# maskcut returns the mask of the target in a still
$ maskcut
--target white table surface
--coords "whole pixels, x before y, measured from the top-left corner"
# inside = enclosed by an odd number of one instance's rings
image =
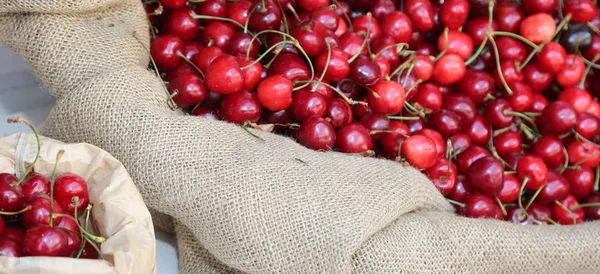
[[[0,137],[21,132],[31,132],[25,125],[6,123],[7,118],[19,116],[28,120],[38,127],[43,123],[54,104],[54,98],[39,84],[39,80],[30,70],[28,65],[18,56],[4,47],[0,46]],[[172,235],[156,230],[157,245],[156,256],[158,274],[177,274],[178,270],[176,250],[174,246],[175,241]]]

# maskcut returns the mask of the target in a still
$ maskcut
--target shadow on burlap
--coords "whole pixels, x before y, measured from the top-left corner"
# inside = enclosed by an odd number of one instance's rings
[[[119,159],[127,168],[152,211],[156,226],[177,232],[181,273],[221,273],[236,272],[259,273],[440,273],[596,273],[600,266],[600,222],[572,226],[519,226],[497,221],[468,219],[454,216],[451,207],[424,176],[415,170],[390,161],[341,154],[310,151],[286,138],[267,133],[257,132],[265,141],[259,141],[235,125],[188,116],[169,110],[165,102],[167,97],[159,79],[147,69],[149,58],[145,48],[149,43],[145,14],[139,0],[23,0],[0,2],[0,42],[24,57],[57,98],[57,103],[43,129],[43,134],[67,142],[87,142],[101,147]],[[140,36],[144,46],[134,38],[133,32]]]

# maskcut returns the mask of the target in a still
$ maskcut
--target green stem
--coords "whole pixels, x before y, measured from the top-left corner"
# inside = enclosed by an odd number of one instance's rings
[[[518,204],[521,209],[525,210],[522,205],[522,197],[524,193],[525,189],[526,186],[529,180],[529,177],[525,177],[525,179],[523,181],[522,185],[520,189],[518,201]]]
[[[41,143],[38,132],[35,128],[30,122],[25,119],[20,117],[15,117],[17,118],[11,118],[7,119],[8,124],[9,123],[22,123],[28,126],[32,131],[36,139],[37,149],[36,157],[35,158],[33,162],[27,168],[25,172],[17,182],[12,185],[13,189],[19,186],[24,180],[33,170],[34,166],[38,160],[40,155],[41,147]]]
[[[384,51],[393,47],[397,47],[396,51],[397,53],[401,52],[404,47],[408,46],[408,44],[406,43],[397,43],[395,44],[394,44],[387,46],[382,49],[377,53],[375,55],[373,59],[374,59],[380,55]]]
[[[480,56],[488,41],[488,37],[486,36],[483,41],[480,45],[475,53],[466,61],[465,62],[465,66],[468,66],[473,62]]]
[[[203,78],[205,77],[204,73],[190,60],[185,55],[178,51],[177,53],[177,57],[178,56],[181,58],[194,68],[202,77]]]
[[[368,20],[367,27],[367,31],[364,38],[363,43],[361,46],[359,51],[353,56],[348,60],[348,63],[352,63],[362,52],[363,48],[364,49],[368,42],[371,29],[371,23],[372,15],[369,11],[366,15]]]
[[[328,51],[327,56],[327,61],[325,67],[322,72],[320,77],[319,80],[320,81],[322,82],[325,76],[329,66],[331,59],[331,46],[329,42],[325,38],[325,43],[327,47]],[[313,88],[313,92],[316,88],[316,85],[314,90]]]
[[[0,215],[17,215],[25,212],[29,210],[31,210],[32,206],[30,205],[18,211],[14,212],[8,212],[0,211]]]
[[[64,153],[64,150],[60,150],[57,154],[55,163],[52,175],[50,187],[50,207],[49,218],[50,218],[49,222],[49,226],[52,227],[53,225],[53,220],[54,192],[54,185],[56,180],[57,174],[57,169],[61,159]]]
[[[499,31],[494,31],[493,34],[497,36],[506,36],[514,38],[532,47],[534,50],[539,48],[539,46],[532,42],[517,34],[509,32]]]
[[[231,23],[239,27],[244,30],[246,30],[245,27],[245,26],[234,20],[226,17],[220,17],[204,15],[196,15],[191,17],[194,19],[197,19],[214,20],[224,21],[230,23]]]
[[[493,48],[494,52],[496,65],[497,69],[497,73],[499,74],[499,77],[508,94],[512,96],[513,92],[508,85],[504,77],[500,64],[500,59],[497,46],[493,38],[489,32],[488,31],[488,36]]]
[[[388,116],[388,119],[393,120],[418,120],[421,118],[419,117],[413,117],[397,116]]]
[[[593,64],[600,59],[600,54],[599,54],[595,56],[587,66],[584,74],[579,84],[579,87],[582,89],[584,89],[584,86],[586,78],[590,71],[592,67],[592,63]]]
[[[249,121],[245,121],[242,126],[242,127],[247,133],[256,138],[264,142],[265,140],[259,136],[254,133],[249,129],[246,127],[249,125]]]
[[[593,188],[594,192],[598,192],[600,188],[600,166],[597,166],[595,172],[595,177],[594,186]]]
[[[572,211],[572,210],[568,208],[563,204],[560,201],[556,200],[555,199],[555,204],[562,208],[564,210],[568,212],[573,219],[573,224],[576,224],[576,216]]]
[[[463,207],[467,206],[464,204],[451,199],[446,198],[446,199],[449,203],[457,206],[465,208]]]
[[[293,42],[283,41],[282,41],[275,44],[269,48],[260,56],[255,60],[249,64],[239,69],[243,71],[253,66],[258,63],[264,58],[272,51],[278,47],[278,46],[288,44],[293,44]]]
[[[528,210],[529,208],[537,197],[545,187],[546,187],[547,183],[544,183],[534,194],[530,200],[529,199],[527,206],[526,204],[525,210]]]

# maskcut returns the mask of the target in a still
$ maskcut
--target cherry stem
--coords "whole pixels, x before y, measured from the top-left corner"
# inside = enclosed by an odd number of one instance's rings
[[[493,34],[498,36],[506,36],[514,38],[521,41],[522,42],[529,45],[530,46],[535,50],[536,50],[540,47],[539,46],[525,38],[517,34],[509,32],[499,31],[493,31]]]
[[[53,225],[53,216],[54,196],[54,185],[56,180],[57,174],[57,170],[60,160],[64,154],[64,150],[60,150],[57,154],[53,171],[51,179],[50,190],[50,207],[49,218],[50,218],[49,222],[49,226],[52,227]]]
[[[600,69],[600,65],[599,64],[595,64],[595,63],[587,59],[580,55],[579,57],[584,61],[584,63],[588,65],[589,66],[590,66],[595,69]]]
[[[400,65],[391,73],[387,76],[387,80],[389,80],[394,76],[397,74],[401,74],[407,66],[408,67],[411,63],[411,62],[414,58],[415,57],[410,57],[410,58]]]
[[[519,64],[518,68],[517,66],[518,71],[522,71],[529,63],[536,54],[541,50],[543,46],[541,46],[533,50],[532,51],[527,57],[524,61],[523,63]]]
[[[597,193],[600,187],[600,166],[597,166],[595,172],[595,178],[593,190]]]
[[[372,14],[369,11],[366,15],[368,20],[367,27],[367,31],[364,38],[363,43],[361,46],[359,51],[353,56],[348,60],[348,63],[352,63],[357,57],[361,55],[362,51],[366,46],[368,43],[368,41],[371,29]]]
[[[409,112],[416,115],[418,114],[422,114],[424,112],[419,110],[414,106],[412,105],[407,101],[405,101],[404,108]]]
[[[525,177],[525,179],[523,181],[522,185],[520,189],[518,201],[518,204],[520,208],[525,210],[522,205],[522,197],[524,193],[525,189],[526,186],[529,180],[529,177]]]
[[[525,120],[530,123],[535,127],[535,123],[534,122],[530,117],[525,114],[522,113],[509,110],[506,110],[502,112],[504,113],[502,114],[507,115],[511,115],[516,116]]]
[[[278,47],[278,46],[288,44],[293,44],[293,42],[286,41],[282,41],[275,44],[269,48],[260,56],[255,60],[249,64],[245,66],[240,68],[240,70],[244,70],[249,68],[260,62],[263,58],[265,58],[268,54],[269,53]]]
[[[458,202],[454,200],[446,198],[447,201],[451,204],[464,208],[466,205],[463,203]]]
[[[537,197],[545,187],[546,187],[547,183],[544,183],[534,194],[528,202],[525,208],[525,210],[528,210]]]
[[[307,28],[311,28],[310,27],[318,15],[322,12],[328,10],[334,10],[336,9],[336,5],[334,4],[331,5],[323,7],[318,10],[314,12],[313,13],[310,20],[306,25]]]
[[[572,210],[568,208],[563,204],[560,201],[556,200],[553,202],[564,210],[568,212],[573,219],[573,224],[576,224],[576,216],[572,211]]]
[[[28,167],[25,172],[18,181],[14,184],[11,186],[14,188],[18,187],[24,180],[33,170],[34,166],[38,160],[40,155],[41,147],[41,143],[38,132],[35,128],[30,122],[25,119],[21,117],[17,117],[15,118],[11,118],[7,119],[8,124],[9,123],[22,123],[28,126],[32,131],[36,139],[37,149],[36,157],[35,158],[33,162]]]
[[[588,28],[594,32],[598,35],[600,35],[600,29],[599,29],[594,25],[590,22],[587,22],[586,24]]]
[[[265,140],[251,131],[248,127],[251,123],[249,121],[245,121],[242,126],[242,127],[247,133],[256,138],[264,142]]]
[[[289,3],[286,5],[289,10],[298,22],[302,21],[301,20],[292,4],[290,3]]]
[[[204,15],[196,15],[191,17],[194,19],[198,19],[213,20],[218,20],[223,21],[234,24],[235,25],[239,27],[245,31],[247,31],[247,28],[246,30],[245,26],[234,20],[226,17],[220,17]]]
[[[204,73],[188,58],[182,53],[179,50],[177,53],[177,57],[178,56],[181,58],[194,68],[202,77],[203,78],[205,77]]]
[[[244,25],[243,28],[244,33],[247,33],[248,31],[248,26],[250,18],[256,9],[257,6],[254,6],[254,8],[252,8],[249,12]]]
[[[480,45],[475,53],[466,61],[465,62],[465,66],[468,66],[473,62],[480,56],[488,41],[488,37],[486,36]]]
[[[588,203],[586,204],[581,204],[575,207],[575,209],[589,207],[600,207],[600,203]]]
[[[587,161],[594,158],[599,156],[600,155],[600,151],[598,152],[597,152],[581,160],[574,164],[576,165],[573,166],[578,166]]]
[[[600,145],[595,143],[592,141],[584,137],[577,132],[573,130],[574,136],[575,134],[575,138],[579,143],[582,140],[588,143],[593,146],[600,148]]]
[[[322,72],[320,77],[319,80],[320,81],[322,82],[325,76],[327,71],[330,64],[331,58],[331,46],[328,40],[326,39],[324,40],[328,50],[327,57],[326,65]],[[316,85],[313,89],[314,92],[316,89]]]
[[[495,196],[495,200],[501,209],[503,216],[506,216],[507,214],[507,213],[506,209],[504,205],[496,195]]]
[[[590,63],[587,63],[587,66],[584,74],[579,84],[580,89],[584,89],[584,86],[586,78],[588,75],[591,69],[593,64],[600,59],[600,54],[597,54]]]
[[[404,96],[408,97],[409,94],[414,90],[415,90],[418,85],[422,83],[422,79],[418,79],[417,81],[406,90],[406,95]],[[409,70],[409,72],[408,75],[410,72]]]
[[[439,59],[440,58],[445,55],[448,49],[449,41],[448,35],[449,29],[446,27],[443,32],[443,35],[445,40],[446,46],[444,50],[437,56],[434,59],[434,61]]]
[[[254,35],[253,36],[249,43],[250,46],[248,48],[246,52],[246,59],[249,59],[250,55],[251,46],[254,42],[259,37],[264,34],[270,33],[279,34],[283,36],[284,38],[284,43],[286,41],[285,38],[289,38],[292,42],[296,42],[297,40],[292,36],[284,32],[273,30],[264,30],[259,32]]]
[[[414,117],[398,116],[388,116],[388,119],[393,120],[418,120],[421,118],[419,117]]]
[[[74,220],[77,225],[80,229],[80,238],[84,240],[85,236],[82,231],[78,216],[77,208],[75,206],[74,213]],[[81,241],[79,250],[77,255],[76,258],[79,258],[81,255],[85,246],[85,242],[83,241]],[[72,198],[75,202],[76,204],[79,199],[77,196]]]
[[[565,157],[565,159],[562,167],[560,167],[557,171],[562,174],[568,167],[568,165],[569,159],[567,150],[563,145],[563,153]]]
[[[406,43],[397,43],[395,44],[394,44],[387,46],[382,49],[377,53],[375,55],[372,59],[373,59],[377,58],[380,54],[386,50],[391,48],[393,47],[397,47],[396,52],[396,53],[400,53],[404,47],[406,47],[409,45]]]
[[[352,22],[350,18],[346,12],[342,12],[343,14],[344,19],[348,22],[347,23],[350,27],[352,26]],[[334,4],[339,7],[342,8],[342,7],[337,0],[333,0]]]
[[[285,15],[283,16],[282,16],[284,28],[285,28],[285,33],[289,33],[289,26],[287,21],[287,17]],[[281,14],[285,14],[285,11],[281,5],[280,1],[274,1],[277,3],[278,7],[281,12]],[[290,7],[291,5],[290,6],[289,2],[287,6]],[[293,10],[293,7],[292,8]]]
[[[18,211],[14,212],[8,212],[0,211],[0,215],[17,215],[25,212],[29,210],[31,210],[32,206],[30,205]]]
[[[502,162],[504,166],[505,166],[512,169],[512,165],[511,167],[505,160],[500,157],[495,148],[493,145],[493,134],[491,134],[487,144],[488,148],[488,149],[492,154],[492,156]],[[490,132],[493,132],[492,128],[490,126]]]
[[[533,140],[536,139],[536,134],[535,134],[533,129],[529,128],[525,123],[521,122],[519,122],[519,127],[527,137]]]
[[[490,32],[487,33],[487,34],[492,45],[494,52],[496,65],[497,69],[497,73],[498,73],[502,83],[506,90],[506,92],[510,95],[514,94],[513,93],[513,92],[508,85],[505,79],[501,69],[500,63],[500,59],[498,49],[496,44]]]

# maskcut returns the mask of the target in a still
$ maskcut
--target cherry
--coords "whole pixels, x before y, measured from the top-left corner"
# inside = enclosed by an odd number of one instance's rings
[[[433,80],[442,85],[451,85],[456,83],[462,79],[466,73],[466,67],[462,59],[459,55],[450,53],[444,55],[435,62],[433,72]]]
[[[563,164],[565,160],[564,147],[560,139],[553,135],[544,135],[535,142],[531,150],[531,153],[542,158],[548,167],[553,169],[559,167]]]
[[[286,77],[282,75],[274,75],[263,80],[259,85],[257,89],[257,96],[258,100],[262,106],[272,111],[277,111],[286,109],[292,105],[292,93],[293,85],[291,81]]]
[[[312,92],[306,89],[302,89],[295,92],[293,96],[292,107],[292,112],[296,120],[300,121],[304,121],[312,116],[316,116],[321,117],[325,114],[327,106],[327,101],[320,93]]]
[[[395,1],[391,0],[375,0],[374,4],[373,5],[370,10],[374,18],[380,21],[388,14],[395,10]],[[411,15],[407,10],[408,15],[411,19],[414,23],[414,21],[411,16]]]
[[[496,218],[496,213],[498,207],[492,199],[482,194],[476,193],[472,193],[467,199],[465,203],[465,216],[472,218],[479,218],[492,219]]]
[[[50,194],[50,181],[44,176],[35,172],[31,172],[27,176],[20,185],[25,199],[27,199],[37,193],[42,193],[48,195]]]
[[[552,83],[554,78],[553,74],[547,71],[538,63],[533,61],[528,64],[523,71],[525,84],[526,82],[533,92],[540,92],[544,90],[549,87]]]
[[[453,94],[446,97],[443,104],[442,108],[449,110],[457,114],[461,119],[461,129],[468,129],[474,121],[477,113],[475,105],[469,97],[461,94]]]
[[[252,12],[249,18],[248,25],[250,29],[254,32],[259,32],[265,30],[273,30],[278,28],[281,22],[282,15],[278,6],[273,0],[255,1],[250,9]]]
[[[397,48],[393,47],[396,43],[394,38],[384,35],[383,35],[377,39],[372,40],[370,46],[372,52],[382,57],[388,61],[391,67],[395,67],[399,64],[400,58],[398,53]],[[382,70],[382,75],[387,75],[383,72]]]
[[[583,209],[586,217],[590,220],[600,220],[600,206],[590,206],[588,207],[584,207]],[[596,204],[600,203],[600,193],[595,193],[583,199],[582,202],[584,204]]]
[[[496,194],[501,203],[506,204],[512,203],[517,201],[520,194],[521,183],[518,178],[514,175],[510,174],[503,175],[503,186],[501,191]]]
[[[505,114],[509,111],[512,111],[510,104],[507,100],[503,99],[498,99],[489,103],[485,108],[484,115],[487,120],[493,127],[498,128],[503,128],[509,126],[514,120],[514,116]]]
[[[570,87],[563,90],[559,95],[557,99],[569,103],[573,107],[576,112],[582,112],[586,111],[589,107],[593,99],[591,95],[587,91],[580,89],[576,87]]]
[[[523,19],[520,25],[520,33],[522,37],[536,44],[539,44],[548,41],[552,39],[556,30],[556,26],[553,17],[547,13],[535,13],[537,14],[530,15]]]
[[[438,158],[433,166],[425,170],[424,174],[431,180],[435,187],[439,190],[442,195],[446,196],[454,192],[457,182],[457,173],[456,166],[452,162],[445,158]]]
[[[238,91],[239,92],[225,96],[220,107],[220,113],[224,120],[231,122],[231,123],[242,124],[247,121],[254,122],[258,121],[262,113],[261,107],[256,95],[245,90]]]
[[[320,75],[325,71],[324,78],[331,81],[337,81],[345,78],[349,75],[350,71],[350,65],[348,62],[348,57],[345,52],[339,49],[331,49],[331,51],[325,50],[323,51],[315,57],[315,65],[316,73]]]
[[[161,0],[159,1],[162,6],[173,9],[179,8],[185,6],[185,5],[187,2],[187,0]]]
[[[548,173],[547,167],[541,158],[537,156],[531,155],[525,155],[519,159],[516,170],[519,178],[525,182],[526,180],[526,188],[530,190],[535,191],[539,189],[546,181]]]
[[[197,107],[192,111],[191,115],[205,118],[213,120],[220,120],[220,118],[216,112],[215,110],[210,109],[203,107]]]
[[[48,225],[50,221],[50,197],[44,194],[35,194],[26,201],[24,205],[26,207],[31,205],[31,209],[21,214],[21,221],[24,227],[28,229],[35,226],[42,225]],[[64,212],[58,202],[54,200],[51,201],[54,203],[53,208],[53,214],[61,214]],[[53,223],[59,223],[63,217],[55,215],[53,215]]]
[[[514,38],[506,36],[502,36],[495,39],[496,45],[497,45],[500,59],[504,61],[506,60],[510,61],[523,62],[526,58],[528,54],[525,45],[518,40]]]
[[[389,127],[387,132],[382,135],[379,141],[382,148],[387,155],[393,159],[398,156],[400,145],[410,134],[408,126],[400,121],[393,120],[389,122]]]
[[[241,1],[231,2],[227,10],[227,18],[231,19],[237,22],[241,25],[245,25],[246,21],[248,20],[248,16],[252,5],[252,1],[243,0],[239,0]]]
[[[353,56],[359,54],[367,54],[367,48],[362,46],[364,42],[364,37],[360,35],[356,32],[345,32],[340,38],[341,49],[349,56]]]
[[[555,74],[555,79],[558,85],[564,88],[569,87],[575,86],[580,82],[583,77],[585,73],[585,65],[582,59],[578,56],[573,54],[568,54],[565,63],[561,69]]]
[[[235,28],[231,24],[221,21],[215,21],[208,24],[205,28],[203,32],[203,42],[208,45],[213,45],[225,50],[228,48],[231,39],[236,32]]]
[[[565,169],[562,174],[569,183],[570,187],[570,194],[577,198],[583,198],[587,196],[592,192],[594,185],[594,180],[595,176],[593,170],[590,168],[582,166],[577,167],[572,169]]]
[[[222,55],[218,57],[211,63],[206,72],[205,79],[206,86],[212,91],[224,95],[236,93],[243,88],[245,77],[235,57],[228,55]]]
[[[206,46],[204,44],[197,42],[189,41],[191,42],[188,42],[184,43],[182,54],[186,56],[185,57],[190,60],[195,60],[195,56]],[[182,64],[181,64],[177,67],[181,67]],[[188,65],[190,64],[186,64],[184,65]]]
[[[433,7],[430,1],[426,0],[409,0],[404,2],[404,10],[410,18],[415,30],[421,32],[425,32],[431,30],[434,26],[434,12]]]
[[[74,257],[77,253],[80,248],[82,239],[79,232],[80,232],[79,226],[75,222],[72,218],[62,218],[61,222],[57,224],[57,227],[64,229],[67,235],[67,240],[66,255]]]
[[[587,59],[589,60],[593,60],[596,56],[600,55],[600,35],[594,35],[592,39],[592,42],[588,49],[584,52],[583,56]],[[600,63],[600,61],[596,61],[596,64]]]
[[[313,12],[321,9],[329,5],[329,1],[325,0],[297,0],[296,2],[301,9],[308,12]]]
[[[325,151],[332,149],[336,142],[336,134],[334,129],[324,118],[316,116],[312,116],[302,123],[298,135],[298,142],[311,149]]]
[[[257,58],[260,48],[258,40],[252,40],[253,37],[249,34],[241,32],[236,32],[230,39],[228,43],[227,49],[227,53],[234,56],[241,55],[245,56],[247,52],[250,58]]]
[[[466,180],[469,184],[472,187],[479,192],[491,196],[497,195],[503,189],[503,176],[504,168],[502,162],[491,156],[485,156],[473,162],[468,169],[466,175]]]
[[[516,82],[523,82],[524,78],[523,72],[519,70],[519,69],[515,62],[510,60],[505,60],[500,63],[500,70],[494,73],[495,81],[497,87],[502,87],[503,83],[500,77],[499,73],[503,73],[502,74],[506,83],[509,84]]]
[[[503,132],[494,138],[493,143],[494,148],[501,157],[503,157],[511,153],[516,152],[520,152],[522,148],[522,142],[520,134],[514,131],[511,130]]]
[[[368,113],[361,118],[359,122],[369,130],[372,131],[383,131],[388,130],[390,125],[390,121],[386,115],[373,113]],[[377,140],[381,138],[385,134],[381,133],[372,133],[371,135],[372,139]]]
[[[464,175],[458,175],[457,177],[457,181],[456,186],[453,192],[447,196],[450,199],[458,202],[461,203],[465,202],[472,192],[470,186],[464,181],[466,180]]]
[[[195,57],[194,62],[195,64],[201,71],[206,72],[211,63],[217,58],[223,55],[225,55],[225,53],[221,48],[214,46],[207,46],[199,51],[197,55]]]
[[[339,22],[344,20],[340,20],[341,18],[334,10],[328,9],[324,9],[326,10],[321,10],[315,13],[314,16],[314,20],[318,21],[320,23],[326,28],[328,32],[334,32],[338,29],[339,25]]]
[[[498,25],[498,29],[501,31],[516,33],[518,33],[520,28],[521,22],[524,16],[522,11],[517,6],[511,5],[500,5],[495,8],[493,17],[495,18]]]
[[[552,203],[556,200],[561,200],[569,196],[569,184],[565,178],[560,174],[553,170],[549,170],[548,173],[546,185],[542,189],[536,199],[539,203],[548,204]]]
[[[23,256],[22,251],[22,246],[18,243],[14,241],[7,238],[0,238],[0,254],[2,254],[2,256],[13,257],[19,257]]]
[[[228,11],[228,6],[226,2],[222,0],[204,0],[197,6],[196,11],[200,15],[216,17],[225,17]],[[213,22],[216,20],[208,19],[207,22]]]
[[[446,147],[447,145],[445,140],[443,136],[438,132],[432,129],[428,128],[424,128],[414,133],[426,136],[430,138],[434,141],[436,147],[437,157],[442,157],[445,155],[446,151]]]
[[[467,96],[471,99],[476,106],[480,106],[486,101],[486,97],[492,93],[495,89],[494,77],[490,74],[484,71],[474,70],[468,70],[458,84],[458,91]]]
[[[252,90],[256,88],[259,83],[263,78],[264,69],[260,63],[251,58],[247,59],[240,55],[236,58],[240,67],[244,67],[247,68],[243,70],[244,80],[243,89]]]
[[[466,134],[462,132],[459,133],[451,137],[450,138],[452,145],[452,151],[462,151],[469,147],[473,144],[471,138]]]
[[[526,210],[517,206],[507,207],[507,214],[505,218],[508,221],[515,224],[526,225],[530,225],[534,223],[531,217],[527,214]]]
[[[87,206],[89,199],[89,195],[86,181],[81,177],[72,173],[65,173],[57,176],[54,186],[54,199],[63,209],[70,213],[75,210],[79,212]],[[77,203],[73,202],[73,197],[78,197]]]
[[[308,56],[313,57],[320,53],[325,47],[326,50],[325,43],[326,29],[321,23],[314,21],[311,23],[307,23],[303,25],[297,27],[290,30],[290,34],[297,40],[301,48],[303,48]]]
[[[572,0],[564,2],[563,15],[572,15],[571,22],[576,23],[584,23],[593,20],[597,13],[595,5],[593,1],[589,0]]]
[[[570,24],[566,30],[562,32],[558,42],[565,48],[566,52],[575,54],[579,51],[583,52],[592,46],[593,41],[593,37],[592,33],[589,29],[585,24]]]
[[[552,210],[552,216],[557,223],[564,225],[569,225],[582,223],[584,219],[585,214],[582,208],[579,207],[579,202],[572,196],[570,195],[565,198],[558,201],[561,205],[557,203],[552,204],[551,208]]]
[[[476,145],[472,145],[466,149],[461,153],[457,156],[455,161],[457,166],[458,172],[461,174],[466,174],[468,169],[471,165],[474,162],[481,158],[491,155],[489,151],[483,147]]]
[[[279,55],[272,63],[268,70],[269,75],[274,75],[281,74],[289,78],[292,82],[309,80],[311,77],[310,70],[308,66],[301,58],[293,54],[285,53]]]
[[[166,35],[159,36],[152,40],[150,52],[153,59],[158,67],[159,68],[165,70],[170,70],[176,68],[180,62],[180,58],[177,54],[183,51],[183,42],[178,36],[170,34],[164,34]]]
[[[600,150],[597,146],[586,141],[573,141],[567,145],[567,151],[569,163],[573,165],[578,165],[590,168],[594,168],[600,164]]]
[[[473,41],[467,33],[455,30],[450,30],[447,34],[447,40],[445,35],[439,35],[437,42],[437,47],[440,52],[445,50],[447,54],[448,53],[456,54],[460,56],[463,60],[467,60],[471,56],[473,52]]]
[[[550,14],[556,10],[558,6],[558,1],[556,0],[525,0],[521,2],[521,8],[525,10],[527,13],[531,14],[544,12]]]
[[[98,259],[99,255],[97,250],[88,242],[86,242],[83,249],[80,257],[78,258],[89,259]]]
[[[562,68],[566,61],[567,55],[566,51],[559,43],[555,42],[550,42],[545,45],[541,49],[537,56],[537,59],[540,65],[546,70],[550,72],[554,73],[558,72]]]
[[[367,94],[367,100],[371,109],[375,112],[378,113],[394,115],[401,111],[404,106],[405,100],[405,92],[403,87],[398,83],[394,81],[381,80],[371,87],[372,91]]]
[[[381,69],[377,63],[373,60],[365,56],[360,56],[350,64],[350,78],[355,82],[361,85],[370,86],[375,85],[381,78]]]
[[[352,22],[352,26],[354,31],[358,34],[365,34],[360,36],[364,38],[368,30],[368,36],[367,36],[369,40],[375,40],[381,36],[382,31],[381,27],[379,23],[375,18],[371,17],[371,19],[366,15],[362,15],[355,18]]]
[[[547,224],[549,219],[551,219],[552,212],[550,206],[544,205],[537,203],[533,202],[526,211],[530,216],[532,218],[542,223]]]
[[[508,85],[512,91],[512,94],[507,95],[507,99],[508,99],[512,109],[517,112],[523,112],[528,110],[532,107],[533,103],[533,92],[531,88],[527,84],[520,82],[515,82]]]
[[[489,25],[489,19],[486,17],[476,17],[471,19],[466,23],[464,27],[464,31],[472,38],[473,44],[478,45],[482,44],[486,36],[488,31],[498,31],[498,24],[494,21],[492,21],[492,26],[490,30]]]
[[[439,19],[442,24],[450,29],[454,30],[460,28],[466,21],[468,17],[469,11],[469,2],[465,0],[451,0],[449,1],[444,1],[439,12]]]
[[[428,127],[439,132],[444,136],[449,137],[458,133],[461,129],[461,125],[462,121],[460,116],[454,112],[446,109],[442,109],[432,112],[429,116],[427,122]]]
[[[571,130],[575,126],[576,120],[576,113],[574,109],[568,103],[561,101],[555,101],[546,106],[543,111],[541,117],[541,123],[542,131],[552,134],[562,134],[567,132]]]
[[[208,96],[208,91],[201,78],[193,74],[182,74],[169,82],[168,87],[169,93],[173,94],[177,94],[172,98],[179,107],[184,108],[194,106],[202,102]]]
[[[414,104],[431,111],[437,110],[441,108],[443,103],[443,99],[438,86],[432,83],[426,83],[419,86],[418,90],[414,98]]]
[[[199,28],[199,20],[192,18],[197,15],[191,8],[187,7],[184,7],[173,10],[167,18],[164,27],[165,33],[170,34],[176,35],[184,41],[189,41],[193,40],[196,36],[198,32]]]
[[[423,81],[426,81],[430,79],[433,75],[433,68],[434,64],[428,56],[418,53],[414,55],[416,58],[414,69],[414,71],[419,79]]]
[[[393,11],[384,17],[381,23],[381,28],[382,34],[390,37],[394,39],[396,43],[406,43],[409,41],[413,31],[412,23],[409,17],[404,13],[400,11]]]
[[[358,123],[350,123],[337,130],[336,135],[336,140],[335,145],[337,149],[341,152],[350,153],[362,153],[371,150],[373,146],[372,140],[368,130],[362,125]]]
[[[9,212],[15,212],[21,210],[25,199],[23,194],[19,188],[13,188],[11,185],[17,182],[18,178],[11,174],[0,174],[0,197],[3,197],[0,200],[0,211]]]
[[[327,101],[327,106],[326,110],[325,115],[333,128],[337,129],[343,126],[352,121],[352,114],[351,109],[347,102],[342,99],[338,98],[328,98]]]
[[[8,239],[13,241],[19,244],[20,245],[22,245],[24,240],[25,235],[25,231],[21,229],[12,227],[5,227],[4,232],[0,234],[0,238],[4,239]]]
[[[70,254],[66,254],[67,242],[67,234],[59,228],[40,225],[40,226],[33,227],[27,230],[23,247],[23,254],[26,256],[37,256],[60,257],[68,255]]]
[[[433,139],[424,135],[418,134],[406,138],[401,146],[401,154],[405,157],[409,164],[418,169],[426,169],[430,168],[435,165],[436,161],[437,154],[436,145]]]
[[[600,125],[598,119],[594,115],[584,112],[577,112],[577,121],[575,127],[575,131],[582,137],[589,140],[593,140],[598,134],[600,130]]]

